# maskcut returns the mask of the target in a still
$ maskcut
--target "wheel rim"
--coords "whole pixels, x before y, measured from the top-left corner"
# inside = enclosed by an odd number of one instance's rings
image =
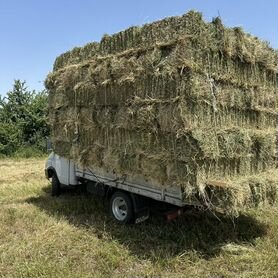
[[[117,197],[113,200],[112,205],[112,210],[113,214],[117,220],[122,221],[124,221],[126,218],[128,213],[128,209],[127,204],[124,198],[120,197]]]

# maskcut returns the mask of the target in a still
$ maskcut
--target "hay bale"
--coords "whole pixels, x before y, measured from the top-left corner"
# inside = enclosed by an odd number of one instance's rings
[[[139,27],[133,27],[112,36],[105,35],[100,43],[91,43],[82,48],[76,48],[62,55],[56,59],[53,72],[49,74],[45,83],[49,92],[50,120],[55,153],[71,158],[84,167],[101,167],[118,175],[129,175],[149,180],[154,186],[161,187],[179,186],[183,189],[184,201],[197,199],[213,209],[221,209],[229,213],[235,213],[239,207],[260,203],[270,198],[273,202],[278,181],[276,174],[271,181],[266,176],[275,166],[277,110],[277,84],[278,54],[267,44],[237,28],[225,28],[219,18],[210,23],[205,23],[199,13],[191,12],[181,17],[173,17]]]

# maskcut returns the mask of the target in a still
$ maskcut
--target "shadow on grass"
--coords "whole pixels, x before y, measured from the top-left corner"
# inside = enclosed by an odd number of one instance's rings
[[[59,198],[50,196],[50,188],[46,187],[41,196],[29,198],[26,201],[35,205],[51,216],[66,219],[72,224],[82,229],[86,229],[96,234],[99,238],[115,240],[127,247],[132,254],[140,258],[155,260],[169,258],[189,252],[198,252],[203,258],[208,259],[218,255],[224,243],[248,244],[252,244],[256,238],[264,236],[266,234],[268,227],[250,216],[242,215],[236,219],[227,218],[222,216],[218,219],[209,212],[200,212],[192,210],[188,210],[185,214],[176,220],[170,223],[165,223],[163,217],[156,215],[152,217],[147,221],[140,224],[123,226],[115,223],[110,217],[108,213],[107,204],[100,199],[92,196],[84,196],[79,192],[72,190],[66,190]]]

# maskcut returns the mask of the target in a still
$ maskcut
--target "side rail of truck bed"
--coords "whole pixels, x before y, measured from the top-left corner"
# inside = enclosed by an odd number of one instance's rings
[[[106,173],[99,169],[88,170],[77,169],[76,170],[76,176],[84,179],[93,181],[97,183],[105,184],[105,185],[123,190],[140,195],[151,198],[155,200],[166,202],[181,207],[185,205],[197,205],[199,204],[185,203],[182,200],[182,192],[180,188],[172,188],[168,189],[164,188],[157,188],[143,181],[139,181],[137,182],[133,180],[132,181],[127,177],[123,177],[119,178],[114,175],[110,173]]]

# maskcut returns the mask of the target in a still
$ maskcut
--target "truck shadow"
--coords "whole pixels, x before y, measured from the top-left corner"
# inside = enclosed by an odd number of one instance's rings
[[[188,252],[198,252],[203,258],[208,259],[217,255],[221,252],[223,245],[230,243],[238,245],[247,245],[254,244],[256,238],[264,236],[268,229],[267,225],[261,223],[251,216],[246,215],[242,215],[235,219],[233,219],[222,216],[217,217],[209,212],[199,212],[190,208],[183,216],[170,223],[166,223],[162,216],[156,215],[152,216],[149,220],[143,223],[135,225],[120,225],[114,222],[110,217],[108,213],[107,204],[100,199],[90,196],[85,196],[78,192],[72,190],[68,190],[59,197],[50,197],[50,188],[46,187],[40,196],[27,199],[26,202],[35,205],[52,217],[67,219],[73,225],[81,229],[85,229],[93,233],[100,239],[107,240],[113,239],[127,247],[132,254],[140,258],[155,260],[163,258],[170,258],[174,256],[186,254]]]

